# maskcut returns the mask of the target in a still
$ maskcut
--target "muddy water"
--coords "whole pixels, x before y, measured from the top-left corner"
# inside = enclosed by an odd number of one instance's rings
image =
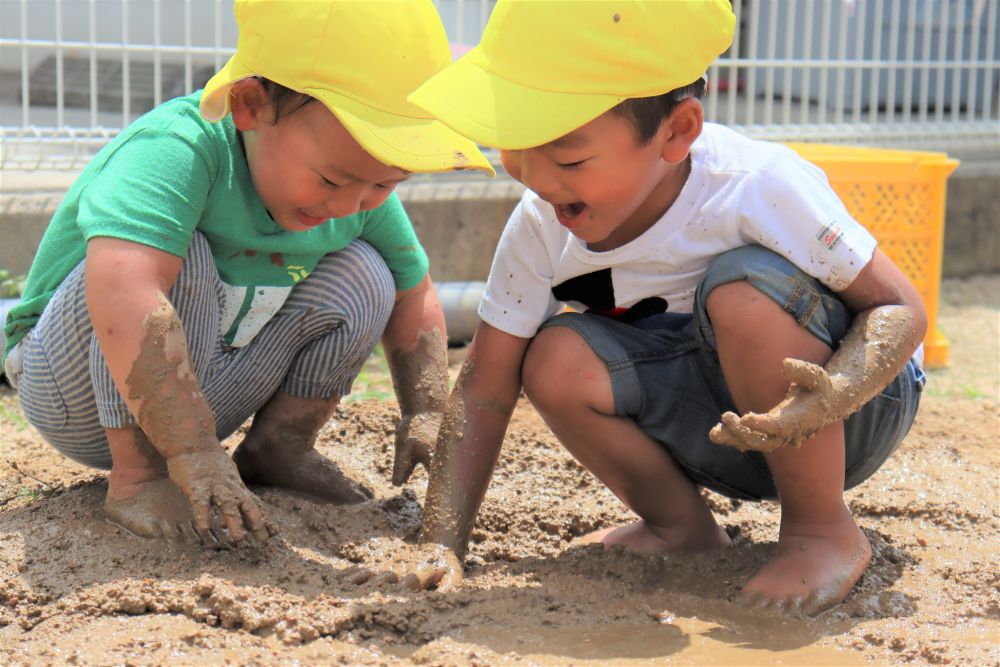
[[[742,628],[727,627],[695,618],[676,618],[667,610],[652,624],[640,626],[613,624],[552,629],[540,628],[527,629],[514,635],[483,628],[455,637],[471,644],[484,643],[505,654],[516,654],[527,660],[544,665],[564,664],[568,656],[575,660],[598,661],[602,664],[623,666],[647,665],[668,660],[672,664],[715,666],[730,665],[771,665],[785,661],[813,665],[861,665],[867,663],[862,657],[843,649],[812,646],[809,632],[797,632],[787,626],[791,623],[771,620],[762,624],[749,622]],[[770,648],[786,641],[791,648]],[[782,636],[781,642],[774,641],[777,636]]]

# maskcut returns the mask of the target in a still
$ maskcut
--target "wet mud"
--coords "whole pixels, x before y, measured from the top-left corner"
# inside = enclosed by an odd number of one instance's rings
[[[139,538],[107,522],[101,513],[107,486],[103,475],[60,457],[14,414],[9,389],[0,396],[0,665],[129,664],[261,664],[540,665],[753,664],[1000,664],[1000,511],[996,488],[1000,466],[998,401],[995,390],[966,396],[926,394],[917,421],[901,448],[871,480],[847,494],[848,503],[873,546],[873,562],[844,603],[814,619],[789,619],[739,607],[729,600],[775,550],[779,515],[774,503],[743,503],[707,493],[707,499],[734,545],[712,553],[663,557],[636,555],[595,545],[569,547],[574,537],[633,519],[620,503],[562,449],[528,403],[519,403],[471,541],[464,582],[456,591],[413,592],[377,573],[391,569],[396,551],[411,545],[418,529],[427,475],[420,467],[403,489],[390,486],[397,407],[391,402],[346,403],[320,433],[316,449],[336,461],[345,475],[375,491],[373,500],[349,506],[326,504],[279,490],[255,488],[268,520],[281,531],[263,546],[217,551]],[[985,352],[970,356],[976,363],[997,365],[996,310],[981,319],[994,329]],[[223,444],[231,452],[243,436],[239,432]]]

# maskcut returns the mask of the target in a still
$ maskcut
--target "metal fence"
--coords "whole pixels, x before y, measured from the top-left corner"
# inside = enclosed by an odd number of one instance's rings
[[[946,151],[974,159],[1000,162],[1000,48],[997,0],[733,0],[739,26],[732,47],[709,70],[710,92],[705,101],[706,116],[751,136],[779,140],[834,142]],[[4,169],[77,169],[134,118],[168,98],[198,89],[232,53],[237,34],[230,0],[0,0],[0,167]],[[493,6],[493,0],[437,0],[437,4],[456,52],[476,42]]]

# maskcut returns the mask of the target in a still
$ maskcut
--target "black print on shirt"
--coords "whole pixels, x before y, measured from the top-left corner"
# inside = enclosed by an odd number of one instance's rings
[[[649,316],[667,312],[668,302],[660,297],[647,297],[627,309],[616,306],[612,269],[607,268],[594,272],[574,277],[552,288],[553,295],[561,302],[578,302],[587,306],[589,312],[610,317],[625,322],[633,322]]]

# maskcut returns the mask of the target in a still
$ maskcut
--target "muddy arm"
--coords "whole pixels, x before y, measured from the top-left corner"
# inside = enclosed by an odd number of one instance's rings
[[[521,366],[529,340],[515,337],[482,322],[477,331],[455,387],[450,396],[432,464],[420,536],[420,543],[442,545],[460,558],[464,557],[475,518],[484,497],[501,449],[502,441],[521,388],[520,376]]]
[[[722,422],[711,430],[710,437],[714,443],[733,446],[743,450],[769,451],[787,445],[797,445],[831,423],[845,419],[874,397],[899,374],[925,335],[927,324],[925,310],[918,294],[912,285],[881,251],[877,251],[872,260],[840,297],[851,310],[858,313],[839,347],[824,367],[794,359],[785,359],[783,372],[791,384],[786,398],[766,414],[748,413],[741,417],[731,412],[723,415]]]
[[[447,340],[443,310],[428,275],[416,287],[398,293],[393,311],[382,339],[402,417],[397,427],[392,483],[397,486],[405,483],[418,463],[429,465],[431,451],[441,420],[447,397],[448,384],[447,365]]]
[[[87,303],[97,339],[115,384],[152,446],[165,458],[169,475],[191,502],[197,530],[207,536],[214,506],[220,508],[233,539],[240,540],[249,530],[264,541],[267,537],[266,527],[253,497],[241,481],[235,466],[216,438],[214,417],[190,364],[183,327],[166,295],[179,274],[182,259],[147,246],[118,239],[101,237],[88,242],[85,285]]]

